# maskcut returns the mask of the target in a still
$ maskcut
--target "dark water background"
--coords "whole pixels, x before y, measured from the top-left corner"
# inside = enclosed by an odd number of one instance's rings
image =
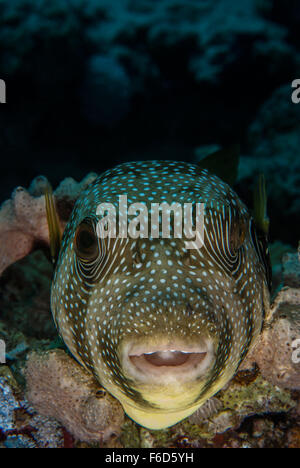
[[[300,3],[296,0],[246,0],[242,2],[235,0],[53,0],[5,0],[0,3],[0,78],[6,81],[6,104],[0,104],[0,203],[8,198],[16,185],[28,186],[33,178],[40,174],[46,175],[54,187],[65,177],[71,176],[78,180],[93,171],[98,173],[123,161],[153,159],[171,159],[195,162],[197,158],[196,148],[203,145],[240,143],[242,156],[239,179],[236,188],[246,202],[251,205],[253,181],[257,172],[264,171],[268,184],[271,237],[296,245],[299,238],[296,227],[300,225],[300,155],[300,104],[294,104],[291,99],[293,79],[300,78]]]

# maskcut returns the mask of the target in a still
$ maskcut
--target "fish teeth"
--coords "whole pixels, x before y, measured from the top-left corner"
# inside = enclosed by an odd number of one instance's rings
[[[161,350],[149,352],[142,353],[148,355],[159,353],[159,354],[168,353],[173,353],[177,352],[177,353],[179,352],[183,354],[191,354],[191,352],[185,351],[175,349],[172,349],[168,350]]]

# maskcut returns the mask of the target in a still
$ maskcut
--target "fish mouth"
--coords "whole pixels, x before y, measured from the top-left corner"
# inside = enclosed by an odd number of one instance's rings
[[[180,343],[168,343],[157,346],[129,345],[123,355],[124,357],[123,362],[128,373],[133,377],[142,382],[154,382],[159,376],[159,382],[174,380],[180,381],[193,380],[202,375],[210,365],[214,357],[214,347],[211,340],[207,339],[200,345],[191,345],[185,346]]]

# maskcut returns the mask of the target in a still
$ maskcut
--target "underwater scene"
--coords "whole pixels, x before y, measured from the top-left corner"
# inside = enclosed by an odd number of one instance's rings
[[[107,463],[139,463],[197,462],[198,448],[300,448],[300,2],[296,0],[43,0],[0,0],[0,448],[100,448]]]

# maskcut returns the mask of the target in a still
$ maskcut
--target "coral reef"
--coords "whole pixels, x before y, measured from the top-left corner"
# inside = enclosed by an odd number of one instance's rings
[[[300,338],[300,298],[299,279],[300,257],[300,249],[296,254],[286,254],[282,259],[283,266],[282,281],[282,287],[277,294],[272,305],[269,319],[264,328],[255,346],[248,354],[246,359],[242,364],[242,369],[251,368],[255,362],[258,365],[262,376],[270,382],[279,387],[300,390],[300,368],[298,360],[296,358],[295,342]]]
[[[41,416],[28,406],[28,404],[24,398],[22,390],[8,366],[0,366],[0,448],[31,448],[35,447],[44,448],[59,448],[64,446],[64,435],[62,427],[53,419]]]
[[[46,214],[44,192],[47,182],[46,177],[38,177],[32,183],[28,190],[22,187],[18,187],[13,193],[11,199],[3,203],[0,210],[0,275],[8,266],[29,254],[38,244],[49,244],[49,235]],[[69,216],[75,201],[78,195],[96,176],[95,174],[88,174],[79,184],[70,178],[65,179],[54,193],[63,231],[65,223]]]
[[[279,239],[286,244],[286,251],[292,250],[290,244],[295,245],[298,239],[298,234],[293,226],[300,224],[300,204],[299,200],[300,170],[300,160],[297,156],[300,142],[300,106],[293,104],[291,100],[291,83],[286,83],[274,90],[269,97],[258,109],[247,130],[240,160],[236,189],[250,208],[253,204],[253,193],[258,174],[262,173],[265,175],[268,201],[268,214],[271,221],[270,225],[272,240]],[[199,161],[202,155],[220,148],[216,143],[211,145],[202,145],[194,148],[194,161]]]
[[[1,221],[0,230],[0,243],[1,247],[0,258],[0,272],[2,273],[7,266],[18,260],[28,254],[33,248],[35,240],[47,242],[48,238],[48,228],[45,213],[45,208],[44,197],[34,198],[23,188],[17,188],[14,193],[11,200],[3,204],[0,213]]]
[[[0,5],[0,78],[6,85],[6,104],[0,103],[1,200],[8,198],[12,188],[20,185],[0,208],[0,339],[6,342],[6,365],[0,364],[0,447],[124,446],[129,447],[300,447],[300,367],[296,344],[300,336],[300,261],[295,252],[300,222],[300,160],[298,156],[300,141],[300,106],[291,102],[291,82],[300,76],[300,8],[297,0],[286,3],[279,0],[214,1],[210,0],[67,0],[1,0]],[[242,154],[236,190],[250,208],[257,173],[264,173],[267,184],[273,276],[272,309],[259,339],[230,384],[187,420],[167,430],[155,432],[141,428],[126,417],[118,437],[123,416],[108,394],[97,400],[94,380],[67,355],[52,320],[49,299],[53,270],[49,255],[44,193],[46,178],[38,177],[25,189],[37,174],[46,174],[56,188],[54,194],[62,230],[78,195],[97,176],[92,171],[100,172],[123,160],[174,159],[195,162],[207,146],[219,146],[240,142]],[[26,379],[30,399],[36,408],[30,407],[25,394]],[[107,415],[107,420],[92,420],[94,414]],[[71,401],[72,414],[63,401]],[[62,401],[57,401],[56,389]],[[116,416],[115,429],[111,424]]]
[[[296,407],[296,402],[294,401],[290,392],[278,388],[271,384],[260,375],[251,374],[252,381],[248,382],[249,374],[245,375],[242,371],[239,371],[228,387],[220,391],[214,399],[222,403],[215,413],[207,418],[199,418],[197,414],[190,416],[189,421],[194,424],[197,423],[202,429],[202,433],[213,437],[218,433],[222,433],[230,428],[238,428],[245,417],[256,415],[264,414],[267,408],[268,413],[279,412],[286,412]]]
[[[165,431],[149,431],[138,426],[124,415],[119,403],[99,387],[94,378],[61,349],[56,348],[65,346],[58,340],[52,320],[49,304],[49,293],[53,266],[39,249],[7,267],[0,279],[1,306],[0,339],[5,339],[7,366],[1,366],[0,385],[0,445],[14,447],[72,446],[82,443],[114,447],[135,447],[278,446],[297,446],[299,438],[299,400],[300,380],[299,363],[293,361],[294,341],[300,337],[299,252],[295,253],[287,246],[279,243],[273,246],[273,254],[278,270],[277,290],[268,319],[256,345],[249,353],[233,380],[202,408],[188,419]],[[79,184],[71,179],[64,180],[55,192],[57,206],[63,228],[78,194],[96,175],[92,174]],[[17,233],[22,226],[11,200],[4,205],[11,208],[0,211],[2,226],[14,226]],[[25,199],[40,206],[42,202],[43,179],[39,177],[26,193]],[[35,223],[40,222],[42,214],[37,209],[29,222],[31,233],[35,233]],[[2,231],[3,236],[12,236],[14,231],[7,229]],[[38,245],[33,241],[31,248]],[[25,396],[25,381],[27,392]]]
[[[123,422],[123,411],[119,403],[114,399],[106,394],[102,396],[102,391],[92,376],[61,350],[54,350],[46,353],[29,355],[26,371],[27,381],[27,393],[29,401],[40,414],[55,417],[77,439],[89,441],[98,441],[109,442],[112,435],[120,434],[120,428]],[[257,369],[247,371],[243,370],[239,371],[233,380],[210,401],[206,405],[206,409],[201,408],[187,420],[163,431],[149,431],[139,427],[126,418],[122,430],[121,441],[124,446],[133,447],[150,447],[169,446],[167,441],[174,433],[196,434],[202,439],[212,440],[215,436],[230,429],[237,430],[246,417],[263,415],[267,413],[286,413],[292,410],[297,411],[297,399],[292,392],[275,386],[263,377]],[[97,391],[101,391],[101,399],[97,398]]]
[[[298,255],[292,254],[287,252],[284,256],[282,260],[283,264],[283,277],[284,285],[293,288],[300,288],[300,252],[298,249]]]
[[[238,188],[239,192],[244,196],[245,200],[249,200],[249,193],[251,194],[255,177],[258,173],[264,173],[267,181],[268,201],[268,209],[271,220],[271,226],[272,232],[276,232],[276,236],[284,242],[295,243],[295,231],[292,227],[300,224],[300,204],[298,195],[300,180],[300,160],[298,156],[300,140],[300,107],[291,102],[291,84],[289,83],[281,86],[273,92],[269,98],[260,108],[248,131],[247,154],[241,158]]]
[[[151,52],[157,48],[170,49],[179,46],[190,49],[190,69],[195,75],[197,80],[216,80],[225,67],[238,59],[241,51],[236,45],[236,41],[240,35],[249,40],[250,46],[261,58],[270,60],[269,67],[282,67],[281,58],[283,54],[285,58],[289,46],[285,43],[286,33],[284,28],[274,22],[268,20],[259,7],[258,2],[247,0],[242,5],[228,0],[221,0],[216,4],[210,1],[201,2],[190,0],[184,3],[172,0],[164,0],[160,2],[153,2],[149,0],[116,0],[113,5],[107,0],[101,2],[81,0],[72,0],[67,3],[55,1],[50,6],[45,0],[35,3],[29,0],[19,0],[13,3],[4,1],[1,6],[1,42],[10,46],[1,57],[1,69],[8,74],[21,70],[28,55],[34,58],[33,49],[37,38],[47,41],[56,39],[71,55],[69,62],[59,61],[58,78],[62,80],[66,77],[70,61],[77,58],[76,49],[80,40],[89,44],[91,50],[106,51],[120,59],[133,61],[131,50],[136,46],[134,40],[139,34],[140,38],[138,59],[146,64],[150,62],[153,67],[157,58]],[[27,21],[22,21],[24,8],[28,11]],[[290,47],[290,61],[296,51]],[[44,80],[52,81],[45,71]],[[17,24],[18,36],[13,34]],[[21,49],[18,39],[23,38]],[[246,43],[241,43],[239,48],[246,47]],[[66,44],[61,43],[65,38],[69,39]],[[49,71],[52,62],[48,64],[44,57]],[[45,51],[50,55],[51,49]],[[79,30],[82,34],[77,38]]]
[[[285,244],[279,241],[276,241],[270,244],[269,243],[269,247],[272,269],[272,295],[274,296],[280,289],[284,285],[293,287],[294,284],[289,284],[287,278],[283,278],[283,269],[287,267],[286,260],[290,266],[289,258],[290,254],[295,254],[297,250],[288,244]],[[296,262],[296,267],[293,260],[293,268],[291,272],[291,276],[295,281],[295,272],[298,268],[297,266],[298,262]],[[294,260],[295,255],[291,256]]]
[[[102,388],[96,382],[93,376],[86,371],[62,350],[54,350],[43,354],[31,353],[28,358],[26,369],[27,396],[28,400],[41,414],[55,418],[77,439],[90,442],[106,442],[113,436],[118,435],[124,419],[122,407],[117,400],[112,397]]]
[[[290,329],[287,334],[278,333],[282,322],[291,325],[295,316],[292,312],[298,296],[293,296],[289,288],[281,290],[274,303],[272,320],[263,332],[261,339],[232,381],[198,412],[185,421],[163,431],[149,431],[139,427],[127,418],[122,426],[123,412],[118,402],[108,395],[103,393],[91,374],[87,372],[62,350],[41,351],[46,347],[40,343],[38,352],[30,353],[25,368],[28,401],[34,406],[34,416],[28,412],[28,404],[24,396],[23,386],[17,384],[14,376],[7,366],[2,367],[6,376],[5,399],[1,399],[2,403],[1,412],[5,417],[0,426],[4,428],[5,442],[6,446],[45,446],[48,435],[38,435],[48,427],[53,432],[48,444],[55,445],[52,440],[60,440],[59,444],[65,444],[66,436],[64,431],[62,440],[61,425],[75,438],[112,447],[189,447],[224,446],[240,447],[251,446],[297,446],[299,421],[299,393],[293,389],[299,388],[299,364],[290,363],[292,350],[287,341],[290,337]],[[14,413],[21,408],[27,419],[31,427],[35,428],[36,439],[23,432],[23,426],[17,430]],[[116,443],[115,436],[119,434],[121,429],[120,444]],[[285,366],[285,373],[278,373]]]
[[[271,324],[266,327],[254,349],[247,357],[246,363],[244,361],[243,368],[250,362],[256,362],[260,369],[261,374],[269,381],[280,387],[300,390],[300,373],[299,364],[293,357],[295,341],[300,338],[300,289],[284,288],[278,294],[273,305],[272,316],[273,318]]]
[[[57,332],[51,316],[49,313],[50,307],[50,291],[53,274],[53,266],[41,250],[36,250],[26,257],[8,267],[3,273],[0,278],[0,298],[1,320],[10,329],[4,338],[10,351],[10,358],[15,353],[14,349],[18,346],[19,350],[22,342],[26,348],[26,337],[34,337],[38,339],[52,339],[57,336]],[[18,332],[20,338],[16,340],[16,335],[13,330]],[[2,330],[0,325],[0,336]],[[22,339],[19,334],[23,334]]]
[[[300,336],[299,308],[300,304],[299,289],[288,287],[288,284],[295,286],[295,281],[298,277],[299,259],[297,254],[290,254],[283,258],[283,265],[288,260],[289,268],[283,267],[283,287],[278,293],[272,306],[270,316],[268,320],[258,342],[242,364],[237,374],[230,383],[187,420],[169,429],[162,431],[154,432],[139,428],[132,422],[126,420],[121,436],[121,443],[126,447],[154,447],[183,446],[216,446],[220,434],[232,434],[224,439],[224,446],[269,446],[269,438],[273,438],[272,445],[277,446],[292,446],[297,443],[299,415],[299,400],[300,380],[299,363],[293,362],[292,356],[293,350],[293,341]],[[284,442],[280,442],[283,429],[279,430],[272,420],[262,419],[267,414],[287,414],[291,417],[280,423],[282,428],[286,427],[284,434]],[[254,418],[251,433],[254,434],[251,443],[249,433],[247,440],[243,440],[237,432],[243,425],[243,421],[249,417]],[[35,392],[40,396],[39,386],[35,380],[31,385],[37,385]],[[85,371],[77,365],[77,373],[85,375]],[[34,369],[40,380],[43,380],[37,369]],[[57,375],[62,376],[62,371],[56,370]],[[44,398],[42,405],[48,405]],[[74,435],[74,429],[67,426]],[[48,356],[40,359],[49,360]],[[38,400],[37,408],[41,404]]]

